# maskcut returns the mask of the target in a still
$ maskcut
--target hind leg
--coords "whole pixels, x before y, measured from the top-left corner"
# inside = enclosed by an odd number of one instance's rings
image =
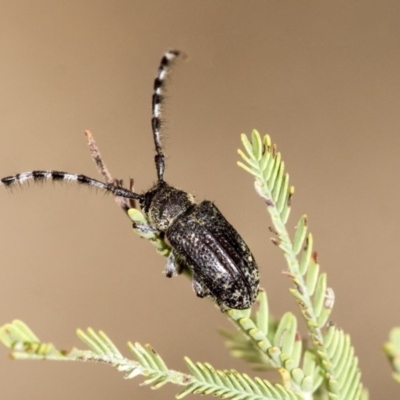
[[[209,297],[217,304],[221,311],[222,312],[226,312],[229,308],[222,302],[217,300],[205,286],[197,280],[195,276],[194,275],[192,282],[192,287],[196,295],[201,298],[208,297]]]
[[[211,294],[209,290],[201,283],[200,282],[195,275],[194,275],[192,279],[192,286],[193,290],[198,297],[203,298],[210,295]]]

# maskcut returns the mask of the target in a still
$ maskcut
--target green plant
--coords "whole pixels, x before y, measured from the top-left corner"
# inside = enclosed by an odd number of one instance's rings
[[[242,135],[243,150],[238,151],[242,160],[237,164],[254,177],[256,193],[264,200],[272,221],[273,243],[281,249],[287,264],[286,274],[292,281],[290,292],[298,306],[307,329],[309,340],[302,340],[298,331],[298,318],[289,311],[279,318],[273,318],[269,312],[267,294],[261,289],[257,301],[257,307],[246,311],[230,310],[225,313],[237,329],[233,331],[223,331],[232,355],[251,363],[255,369],[263,371],[277,370],[282,381],[274,384],[265,379],[253,378],[233,370],[216,370],[207,363],[195,363],[185,357],[188,374],[170,370],[160,356],[150,346],[128,343],[134,359],[125,358],[105,334],[89,329],[85,332],[78,329],[78,337],[88,346],[89,350],[73,349],[67,352],[56,348],[53,344],[41,342],[33,332],[21,321],[15,321],[0,327],[0,341],[12,350],[12,356],[17,359],[41,359],[67,361],[93,361],[105,363],[124,373],[128,379],[140,375],[146,376],[144,383],[157,388],[169,382],[183,387],[176,397],[181,398],[190,393],[211,394],[230,399],[338,399],[347,400],[368,398],[368,394],[361,382],[361,376],[349,335],[328,322],[334,303],[334,293],[327,283],[327,274],[321,273],[313,247],[313,237],[308,231],[307,217],[302,215],[291,238],[286,226],[289,217],[294,189],[289,183],[289,178],[280,154],[267,135],[262,138],[257,131],[253,131],[249,140],[246,135]],[[116,199],[133,221],[137,233],[151,242],[162,256],[168,256],[170,249],[160,236],[145,229],[147,222],[145,216],[136,208],[134,203],[121,199]],[[93,157],[106,182],[114,182],[103,162],[91,135],[87,133]],[[400,352],[400,330],[392,334],[392,344],[385,347],[392,362]],[[400,372],[396,369],[395,377],[399,380]]]

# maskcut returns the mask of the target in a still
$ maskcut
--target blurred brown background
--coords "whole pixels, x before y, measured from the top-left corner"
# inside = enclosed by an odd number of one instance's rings
[[[0,176],[36,169],[57,169],[97,176],[82,131],[91,128],[113,175],[120,178],[135,177],[137,190],[146,190],[155,179],[150,121],[150,109],[153,81],[161,55],[169,48],[183,49],[189,56],[188,62],[178,62],[170,82],[166,107],[167,181],[202,198],[213,199],[250,245],[260,265],[263,286],[268,290],[272,312],[279,316],[287,310],[298,311],[288,291],[290,283],[280,272],[286,267],[280,252],[269,242],[269,218],[262,202],[254,193],[251,177],[236,167],[239,134],[255,128],[270,133],[281,150],[296,191],[289,227],[293,229],[300,214],[307,213],[322,269],[326,271],[337,298],[332,320],[352,335],[366,385],[375,399],[400,398],[400,388],[390,379],[390,369],[380,349],[392,326],[400,324],[398,288],[400,279],[398,249],[400,188],[398,184],[400,127],[400,3],[396,1],[111,1],[0,1]],[[28,323],[43,340],[52,340],[63,349],[79,344],[74,329],[89,326],[106,331],[122,349],[128,340],[152,343],[171,367],[184,370],[183,355],[223,368],[231,367],[253,374],[245,363],[231,360],[216,329],[231,326],[209,301],[196,299],[186,278],[166,279],[162,273],[165,262],[148,243],[131,233],[130,223],[110,198],[86,189],[48,184],[43,187],[29,187],[11,194],[0,188],[1,324],[18,317]],[[0,348],[1,399],[170,399],[179,389],[170,385],[156,392],[138,386],[140,379],[124,382],[122,375],[103,365],[19,362],[10,362],[5,348]]]

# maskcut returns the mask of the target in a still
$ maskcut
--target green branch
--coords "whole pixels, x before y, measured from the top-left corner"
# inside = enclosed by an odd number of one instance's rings
[[[183,390],[176,395],[177,400],[189,394],[210,394],[228,399],[269,400],[299,400],[303,398],[279,384],[273,384],[259,378],[251,379],[247,374],[241,374],[234,370],[217,370],[207,363],[194,363],[186,356],[185,361],[190,374],[183,373],[169,369],[158,353],[149,345],[127,343],[135,359],[135,360],[126,359],[103,331],[97,332],[89,328],[86,333],[81,330],[77,331],[78,336],[91,350],[81,350],[74,348],[70,351],[58,350],[52,343],[42,343],[38,338],[23,322],[17,320],[0,328],[0,341],[12,350],[12,357],[16,359],[98,362],[111,366],[125,374],[125,378],[130,379],[140,375],[147,377],[142,384],[151,385],[152,389],[157,389],[168,383],[183,386]]]
[[[272,231],[276,233],[276,237],[271,240],[283,251],[288,267],[287,275],[291,278],[294,285],[290,290],[295,299],[306,322],[308,331],[315,351],[319,358],[327,384],[329,398],[347,400],[351,398],[359,399],[363,391],[357,366],[357,359],[355,358],[343,368],[343,363],[337,359],[338,354],[332,351],[334,344],[344,336],[342,332],[332,326],[325,335],[322,330],[328,319],[332,309],[334,301],[333,290],[327,287],[326,274],[319,274],[319,266],[316,261],[316,254],[312,250],[312,235],[307,233],[307,216],[301,216],[292,242],[286,228],[286,224],[289,217],[292,197],[295,189],[289,185],[289,176],[285,171],[285,166],[280,154],[267,134],[262,140],[258,132],[254,130],[249,141],[246,135],[242,134],[242,142],[246,153],[241,150],[237,150],[244,162],[238,162],[239,166],[255,177],[255,190],[265,202],[274,227]],[[356,378],[352,380],[346,379],[349,374]],[[353,393],[355,397],[348,397],[349,393]],[[301,251],[300,262],[297,257]],[[347,351],[346,356],[351,357]]]

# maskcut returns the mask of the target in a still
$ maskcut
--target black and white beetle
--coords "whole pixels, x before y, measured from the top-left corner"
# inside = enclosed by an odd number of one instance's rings
[[[164,85],[172,62],[181,52],[173,50],[166,53],[163,57],[155,80],[152,101],[152,129],[156,153],[155,162],[157,173],[157,181],[152,188],[143,194],[138,194],[119,185],[107,184],[86,176],[57,171],[37,171],[27,172],[3,178],[0,182],[8,188],[29,180],[37,182],[49,179],[53,181],[74,181],[80,184],[98,188],[124,198],[138,200],[142,210],[148,219],[151,230],[160,234],[168,241],[172,250],[168,258],[165,270],[167,278],[181,273],[184,266],[188,267],[192,274],[192,286],[197,296],[202,297],[208,296],[215,300],[223,312],[228,308],[239,309],[247,309],[255,302],[259,286],[259,272],[254,258],[245,242],[212,202],[206,200],[196,204],[192,195],[169,185],[164,180],[165,163],[161,140],[161,106],[163,99]]]

